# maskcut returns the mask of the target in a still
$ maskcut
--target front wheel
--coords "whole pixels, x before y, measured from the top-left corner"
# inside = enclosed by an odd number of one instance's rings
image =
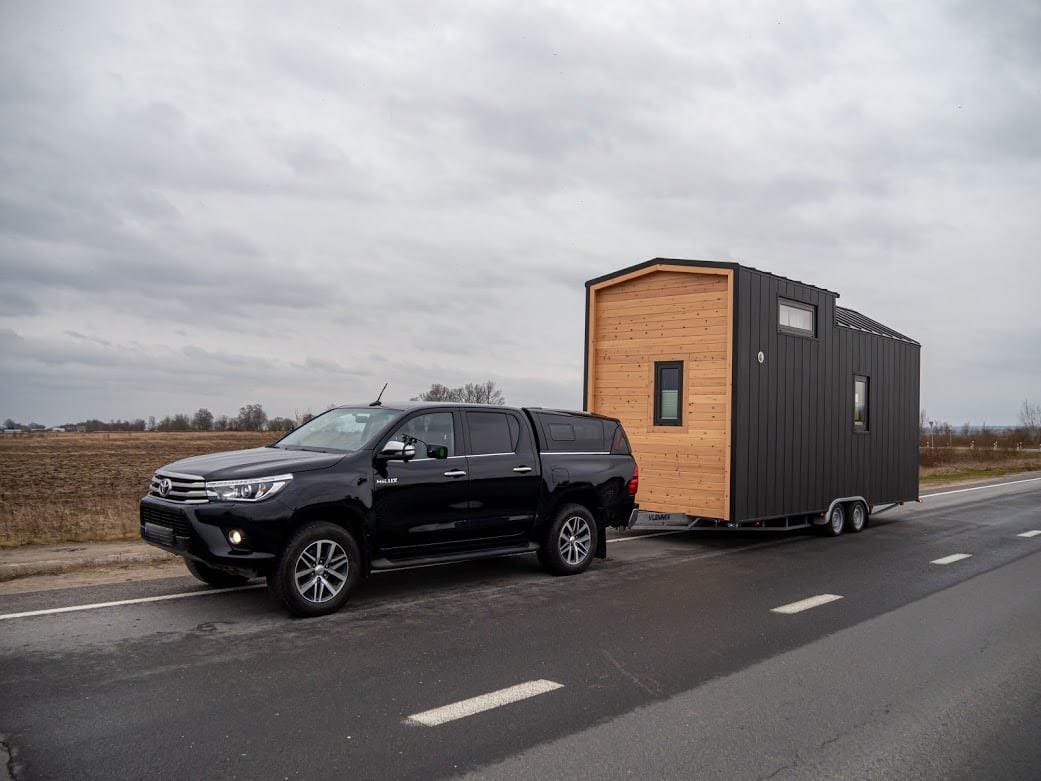
[[[246,585],[250,581],[250,577],[231,573],[213,568],[202,563],[191,559],[185,559],[185,563],[190,573],[199,580],[216,588],[228,588]]]
[[[268,577],[268,588],[271,595],[295,616],[308,617],[330,614],[340,609],[359,581],[361,573],[361,558],[358,546],[350,532],[334,523],[316,522],[304,526],[293,535],[280,555],[274,570]]]
[[[590,566],[595,553],[599,532],[595,519],[587,509],[578,505],[566,505],[560,509],[546,536],[538,553],[539,560],[544,569],[556,575],[571,575],[581,573]]]

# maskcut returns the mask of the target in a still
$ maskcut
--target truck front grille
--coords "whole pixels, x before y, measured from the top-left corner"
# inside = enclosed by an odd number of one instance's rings
[[[189,537],[191,528],[190,523],[180,510],[168,509],[147,504],[142,504],[140,510],[140,521],[142,526],[147,524],[168,529],[176,536]]]
[[[157,471],[153,476],[149,489],[149,495],[155,497],[172,501],[186,503],[204,503],[208,501],[205,489],[205,484],[202,479],[180,474]],[[164,481],[169,481],[169,488],[165,494],[162,489]]]

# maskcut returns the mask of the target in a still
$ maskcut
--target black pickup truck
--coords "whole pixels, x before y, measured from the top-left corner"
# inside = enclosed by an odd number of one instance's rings
[[[403,404],[336,407],[309,421],[270,446],[187,458],[158,469],[140,506],[141,536],[148,542],[184,557],[189,570],[200,580],[218,587],[241,585],[253,577],[266,576],[270,593],[296,616],[315,616],[339,610],[362,577],[377,571],[532,552],[549,572],[564,575],[585,571],[594,556],[606,557],[606,526],[625,526],[633,509],[639,473],[621,424],[614,418],[550,409],[410,402]]]

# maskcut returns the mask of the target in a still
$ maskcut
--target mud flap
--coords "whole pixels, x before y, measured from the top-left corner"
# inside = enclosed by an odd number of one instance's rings
[[[607,544],[606,527],[601,526],[598,529],[599,532],[595,552],[595,558],[607,559]]]

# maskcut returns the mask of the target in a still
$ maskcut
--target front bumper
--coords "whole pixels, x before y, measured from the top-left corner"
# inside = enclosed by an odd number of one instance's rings
[[[139,508],[141,537],[144,541],[180,556],[194,559],[218,569],[240,573],[264,574],[270,570],[283,540],[287,508],[274,499],[254,504],[220,502],[189,504],[146,496],[141,499]],[[243,545],[234,546],[228,541],[227,534],[232,529],[239,529],[246,535]]]

